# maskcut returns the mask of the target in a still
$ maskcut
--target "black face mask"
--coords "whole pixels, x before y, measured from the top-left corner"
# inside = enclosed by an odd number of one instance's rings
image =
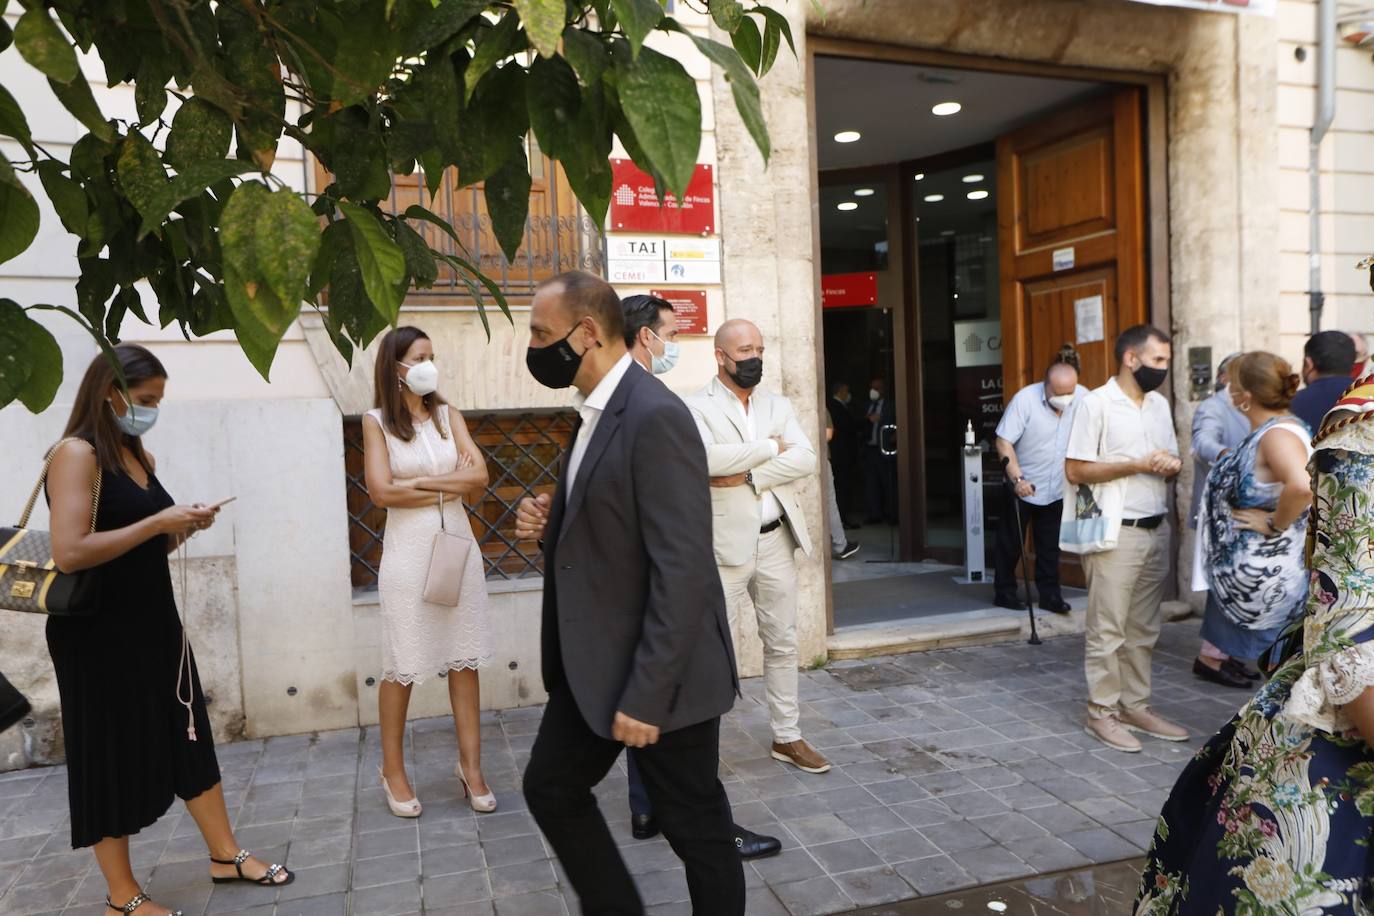
[[[763,372],[763,361],[761,357],[753,357],[748,359],[734,360],[735,368],[734,372],[726,371],[735,384],[744,389],[752,389],[760,383]]]
[[[1142,365],[1132,371],[1133,377],[1143,392],[1147,393],[1156,390],[1163,382],[1167,374],[1167,369],[1149,367]]]
[[[543,347],[528,347],[526,357],[527,368],[536,381],[550,389],[563,389],[572,385],[586,352],[580,354],[575,351],[569,342],[571,335],[580,327],[580,323],[572,328],[564,338],[553,344]]]

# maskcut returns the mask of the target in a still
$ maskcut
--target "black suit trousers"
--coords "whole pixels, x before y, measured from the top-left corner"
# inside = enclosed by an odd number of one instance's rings
[[[1059,540],[1063,501],[1058,499],[1046,506],[1036,506],[1016,497],[1004,488],[1004,507],[996,537],[994,553],[995,575],[995,592],[999,597],[1016,598],[1019,588],[1015,569],[1020,559],[1027,525],[1032,528],[1035,551],[1035,577],[1039,602],[1062,600],[1058,568],[1060,556]],[[1019,526],[1016,503],[1020,506]]]
[[[580,899],[583,912],[592,916],[639,916],[645,909],[592,792],[624,748],[620,743],[597,736],[586,724],[566,683],[553,685],[524,777],[524,793],[531,813],[553,848]],[[742,916],[745,911],[745,886],[742,865],[734,843],[729,803],[718,777],[719,718],[662,734],[657,744],[636,751],[636,760],[658,824],[674,851],[684,863],[694,914],[701,916]]]

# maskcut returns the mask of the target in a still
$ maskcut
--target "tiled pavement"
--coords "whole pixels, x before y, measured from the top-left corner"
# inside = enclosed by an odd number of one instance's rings
[[[1180,745],[1146,739],[1144,753],[1128,756],[1107,750],[1082,733],[1082,637],[932,652],[837,665],[803,674],[803,732],[837,764],[828,775],[803,775],[769,759],[761,679],[752,680],[722,729],[722,773],[739,823],[784,839],[782,855],[746,865],[751,915],[828,913],[1138,856],[1149,841],[1155,814],[1191,750],[1234,712],[1246,694],[1196,682],[1188,670],[1197,642],[1197,621],[1167,625],[1156,656],[1156,708],[1196,730],[1196,741]],[[442,719],[415,722],[411,772],[426,811],[415,823],[388,814],[374,772],[379,755],[373,730],[352,730],[238,743],[219,748],[225,787],[241,843],[268,859],[286,861],[299,873],[296,883],[279,891],[244,885],[212,886],[196,827],[181,805],[131,842],[136,871],[159,901],[193,914],[458,914],[577,913],[575,898],[526,811],[516,787],[542,710],[531,707],[484,718],[484,767],[502,805],[498,814],[475,816],[464,806],[452,771],[455,749],[450,723]],[[99,913],[103,884],[89,852],[69,849],[63,767],[0,774],[0,914]],[[689,913],[682,869],[663,839],[637,843],[628,836],[624,770],[617,765],[597,791],[651,913]]]

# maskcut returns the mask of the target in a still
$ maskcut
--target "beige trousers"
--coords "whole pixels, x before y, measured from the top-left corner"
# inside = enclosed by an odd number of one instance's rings
[[[739,632],[739,621],[747,606],[746,598],[752,600],[763,650],[766,695],[774,741],[785,743],[799,740],[798,657],[796,624],[797,614],[797,576],[794,555],[798,545],[785,521],[778,529],[760,536],[755,555],[750,562],[737,566],[719,566],[732,632]]]
[[[1085,670],[1089,694],[1089,717],[1100,718],[1148,706],[1151,693],[1151,657],[1163,623],[1161,605],[1169,569],[1170,527],[1165,523],[1152,531],[1123,527],[1115,550],[1083,556],[1089,595],[1086,623]]]

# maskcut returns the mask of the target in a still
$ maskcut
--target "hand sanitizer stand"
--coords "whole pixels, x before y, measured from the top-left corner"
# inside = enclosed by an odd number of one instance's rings
[[[963,449],[963,512],[966,545],[965,574],[959,581],[964,584],[980,584],[985,582],[985,519],[983,489],[983,456],[987,449],[986,443],[975,443],[971,423],[965,434],[965,443]]]

